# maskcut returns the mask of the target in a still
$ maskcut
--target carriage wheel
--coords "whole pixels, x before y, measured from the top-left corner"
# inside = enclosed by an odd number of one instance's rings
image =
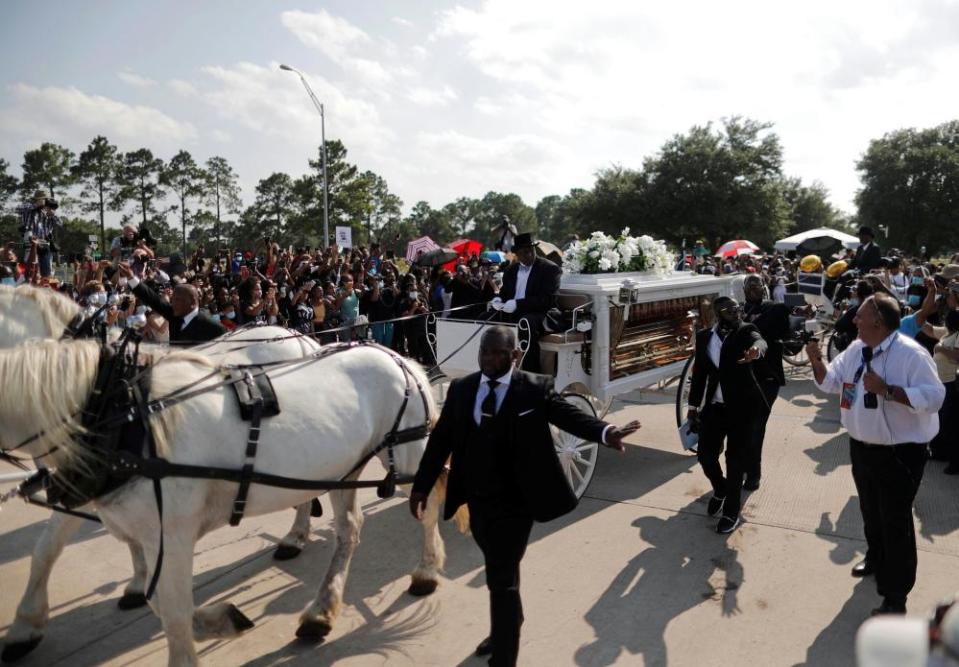
[[[599,443],[589,442],[551,425],[554,443],[558,457],[564,472],[576,497],[581,498],[584,494],[592,478],[598,458]],[[563,392],[563,398],[586,413],[595,416],[596,412],[593,404],[589,398],[581,394]]]
[[[787,355],[784,349],[783,359],[785,362],[795,367],[801,367],[809,364],[810,360],[805,350],[805,346],[803,346],[796,355]]]
[[[831,362],[839,355],[840,351],[838,348],[837,339],[837,335],[834,331],[830,336],[827,345],[826,351],[827,361]]]
[[[602,399],[590,393],[589,388],[584,384],[580,382],[575,382],[566,386],[562,392],[564,396],[569,395],[577,395],[589,401],[592,407],[593,411],[599,419],[604,419],[610,409],[613,398],[612,396]]]
[[[676,407],[676,422],[677,428],[681,426],[685,420],[689,405],[688,401],[691,385],[695,353],[688,358],[683,367],[677,387],[676,399],[675,403]]]

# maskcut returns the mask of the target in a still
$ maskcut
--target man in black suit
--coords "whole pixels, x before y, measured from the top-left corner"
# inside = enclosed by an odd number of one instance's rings
[[[880,247],[874,243],[874,232],[869,226],[861,226],[858,231],[858,235],[860,240],[860,244],[851,263],[851,267],[859,270],[861,274],[865,274],[874,269],[879,269],[882,261],[882,255]]]
[[[166,303],[151,289],[137,279],[128,263],[121,261],[118,265],[118,270],[140,301],[164,317],[169,322],[169,335],[171,344],[190,345],[211,340],[226,333],[226,329],[220,324],[199,311],[199,296],[195,287],[188,284],[180,284],[174,288],[171,303]]]
[[[623,452],[623,439],[641,426],[636,421],[617,428],[582,412],[554,392],[552,379],[513,369],[520,356],[513,328],[494,326],[485,331],[480,342],[479,363],[481,371],[452,382],[440,417],[431,434],[413,484],[409,505],[414,517],[421,520],[428,495],[448,459],[452,456],[444,515],[448,520],[464,502],[469,507],[471,531],[484,555],[490,600],[491,635],[477,647],[477,656],[492,653],[489,665],[516,665],[523,614],[519,590],[520,565],[534,521],[546,522],[570,511],[578,504],[556,455],[549,424],[587,440],[604,443]]]
[[[539,350],[539,338],[544,330],[544,324],[548,311],[556,306],[557,297],[562,271],[559,266],[548,260],[535,256],[535,246],[539,244],[530,233],[523,233],[516,236],[513,248],[519,262],[510,266],[504,274],[499,296],[490,303],[493,307],[509,315],[513,322],[525,317],[530,325],[530,344],[522,364],[523,370],[537,373],[540,369]]]
[[[755,325],[742,322],[742,309],[734,299],[720,296],[712,303],[717,316],[717,326],[699,331],[696,336],[694,367],[690,390],[688,420],[699,429],[698,459],[713,488],[713,495],[707,507],[710,517],[723,512],[716,529],[721,535],[733,532],[740,525],[741,494],[743,479],[748,463],[753,460],[757,427],[768,415],[771,403],[769,397],[777,381],[762,357],[769,349]],[[719,461],[725,442],[726,454],[726,478]],[[706,404],[700,415],[699,406]]]
[[[769,383],[767,394],[771,406],[778,396],[779,388],[785,385],[785,376],[783,368],[783,341],[791,335],[790,318],[790,309],[784,304],[765,299],[766,294],[762,278],[755,274],[749,274],[743,281],[745,300],[743,314],[743,320],[756,326],[767,345],[767,350],[764,356],[767,368],[775,379],[775,383]],[[750,491],[758,490],[760,485],[762,448],[769,415],[768,410],[760,417],[756,433],[757,441],[752,451],[753,457],[746,465],[746,476],[743,488]]]

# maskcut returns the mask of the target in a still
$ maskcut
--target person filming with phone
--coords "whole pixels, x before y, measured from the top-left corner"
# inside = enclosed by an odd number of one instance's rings
[[[927,446],[939,429],[938,411],[944,401],[945,389],[939,379],[934,361],[925,349],[913,339],[900,333],[900,308],[896,300],[887,294],[875,293],[863,301],[854,318],[859,337],[826,366],[817,341],[811,341],[806,347],[817,386],[823,391],[840,395],[841,424],[849,433],[852,474],[857,491],[867,546],[866,558],[852,568],[852,577],[875,575],[877,590],[883,601],[872,614],[905,614],[907,597],[916,582],[917,556],[912,506],[921,481],[927,457]]]

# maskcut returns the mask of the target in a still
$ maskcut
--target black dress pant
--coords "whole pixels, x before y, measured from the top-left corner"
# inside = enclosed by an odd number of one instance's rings
[[[866,559],[874,565],[878,594],[904,604],[916,581],[917,555],[912,506],[921,481],[927,457],[926,444],[872,445],[850,438],[850,454],[853,476],[859,499],[867,545]]]
[[[489,664],[495,667],[510,667],[516,664],[519,651],[520,629],[524,619],[520,594],[520,562],[524,556],[533,522],[532,516],[527,512],[517,509],[509,503],[495,499],[469,500],[471,531],[484,556],[487,586],[490,598],[490,605],[492,653]]]
[[[758,416],[756,426],[756,442],[752,453],[753,455],[746,468],[746,477],[749,479],[754,479],[758,480],[761,476],[761,460],[766,428],[771,412],[771,411],[764,411]],[[778,396],[781,385],[769,383],[765,392],[769,401],[770,409]]]
[[[738,517],[741,507],[741,497],[743,477],[749,463],[755,459],[756,432],[760,418],[760,414],[743,414],[722,403],[711,403],[702,410],[697,458],[717,497],[725,497],[723,515],[732,518]],[[724,477],[719,459],[725,444],[726,476]]]
[[[959,465],[959,381],[943,382],[946,392],[945,399],[939,413],[940,428],[938,433],[930,443],[930,451],[933,457],[940,460],[946,460],[955,465]]]

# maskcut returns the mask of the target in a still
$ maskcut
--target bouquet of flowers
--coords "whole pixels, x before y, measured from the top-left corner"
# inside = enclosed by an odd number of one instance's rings
[[[618,237],[613,237],[600,232],[593,232],[587,240],[574,242],[564,253],[564,268],[570,272],[588,274],[627,271],[635,272],[650,271],[665,273],[672,271],[674,259],[663,241],[655,240],[647,235],[636,237],[630,236],[630,230],[627,226]]]

